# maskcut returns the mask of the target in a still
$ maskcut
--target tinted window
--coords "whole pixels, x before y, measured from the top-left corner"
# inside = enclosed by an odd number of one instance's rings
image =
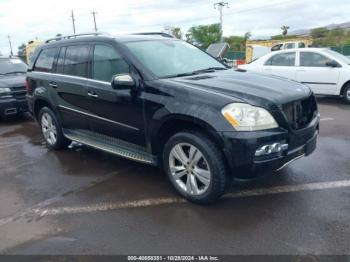
[[[294,66],[295,64],[295,52],[291,52],[289,53],[283,53],[272,56],[265,64],[265,65],[278,66]]]
[[[326,63],[331,61],[331,59],[317,53],[309,52],[301,52],[300,55],[300,66],[311,67],[326,67]]]
[[[129,66],[113,48],[108,46],[100,45],[96,45],[94,49],[93,68],[93,79],[110,82],[112,78],[112,76],[116,74],[129,73]]]
[[[67,47],[65,58],[64,68],[63,73],[69,75],[77,76],[86,77],[88,76],[88,72],[89,56],[90,46],[86,45],[75,45],[77,46],[73,46]]]
[[[35,71],[50,72],[52,71],[53,63],[55,58],[58,51],[58,49],[56,48],[49,48],[47,49],[43,49],[39,55],[39,56],[35,64],[35,68],[34,69]]]
[[[273,46],[271,49],[271,51],[276,51],[281,50],[282,44],[280,44]]]
[[[301,42],[298,44],[299,49],[300,48],[305,48],[305,43]]]
[[[295,48],[295,43],[289,43],[285,45],[285,49],[291,49]]]
[[[56,72],[60,74],[63,74],[64,70],[64,60],[66,51],[66,47],[62,47],[60,50],[59,56],[58,56],[56,68]]]

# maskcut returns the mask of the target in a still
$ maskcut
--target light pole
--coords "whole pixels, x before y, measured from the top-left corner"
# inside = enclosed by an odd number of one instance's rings
[[[214,9],[218,9],[219,10],[220,22],[220,42],[223,42],[223,16],[222,11],[224,6],[225,7],[229,8],[229,6],[227,2],[218,2],[214,4]]]

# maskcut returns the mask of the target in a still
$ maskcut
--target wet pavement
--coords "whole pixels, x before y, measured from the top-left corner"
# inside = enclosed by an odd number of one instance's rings
[[[279,172],[261,180],[247,183],[236,182],[228,194],[218,203],[208,206],[200,206],[188,203],[177,196],[163,173],[156,168],[123,159],[83,146],[75,145],[64,151],[50,151],[45,147],[37,124],[28,117],[0,122],[0,253],[9,254],[218,254],[350,254],[350,107],[337,98],[319,98],[322,123],[317,150],[309,157],[300,159]]]

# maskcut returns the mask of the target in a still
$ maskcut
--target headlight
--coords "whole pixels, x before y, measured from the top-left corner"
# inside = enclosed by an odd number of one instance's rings
[[[12,92],[11,91],[11,89],[9,88],[0,88],[0,94],[4,94]]]
[[[223,115],[231,124],[236,130],[241,131],[252,131],[269,129],[279,127],[272,115],[266,110],[262,108],[253,106],[243,103],[233,103],[225,106],[221,111]]]

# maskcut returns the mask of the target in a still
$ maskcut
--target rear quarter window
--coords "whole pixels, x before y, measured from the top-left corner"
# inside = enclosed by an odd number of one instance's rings
[[[54,62],[55,58],[56,57],[58,52],[58,48],[46,48],[48,49],[43,49],[40,53],[38,58],[36,62],[34,67],[34,71],[47,72],[52,72]]]

